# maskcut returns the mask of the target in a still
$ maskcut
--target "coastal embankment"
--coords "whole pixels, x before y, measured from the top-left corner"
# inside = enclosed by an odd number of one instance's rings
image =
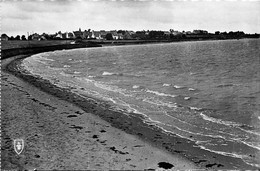
[[[31,169],[44,170],[63,169],[70,170],[106,170],[110,169],[125,170],[169,168],[176,169],[196,169],[197,167],[194,163],[178,155],[173,155],[161,147],[155,145],[140,139],[137,135],[126,133],[129,132],[132,124],[138,125],[142,122],[136,117],[127,119],[120,114],[107,110],[105,105],[92,99],[86,100],[69,93],[53,85],[49,84],[47,80],[42,80],[26,73],[22,72],[19,67],[19,63],[30,54],[61,49],[81,48],[80,46],[70,45],[70,47],[59,46],[49,48],[45,47],[29,49],[11,49],[7,51],[2,51],[1,86],[1,129],[2,133],[1,152],[1,169],[6,170],[33,170]],[[13,147],[13,139],[22,138],[25,142],[25,146],[23,152],[19,155],[16,154]],[[139,126],[140,132],[140,136],[144,132],[155,134],[152,130],[144,128],[143,131]],[[100,118],[101,115],[106,116],[107,121]],[[110,120],[115,122],[106,122]],[[120,126],[121,130],[116,128]]]
[[[68,44],[50,45],[41,46],[27,47],[19,47],[2,49],[1,54],[1,59],[5,59],[13,56],[20,55],[36,54],[37,53],[45,52],[57,50],[82,48],[91,47],[101,47],[101,45],[97,43],[85,43],[83,44]]]

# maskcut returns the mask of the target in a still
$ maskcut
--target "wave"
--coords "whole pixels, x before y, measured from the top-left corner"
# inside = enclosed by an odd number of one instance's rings
[[[148,89],[147,91],[146,89],[146,92],[158,95],[159,96],[173,97],[173,98],[177,96],[175,95],[168,94],[157,92],[158,91],[153,91]]]
[[[217,118],[210,117],[206,115],[201,112],[200,114],[204,120],[205,120],[215,123],[221,124],[223,125],[235,127],[239,129],[248,133],[253,134],[259,136],[260,134],[259,132],[255,132],[250,130],[244,129],[242,128],[249,127],[252,129],[255,129],[251,126],[248,126],[244,124],[241,124],[229,121],[224,121],[220,119],[215,119]]]
[[[72,67],[69,65],[65,65],[62,67],[67,68]]]
[[[173,87],[177,89],[179,89],[184,88],[182,86],[174,85]]]
[[[190,100],[192,98],[190,97],[184,97],[184,100]]]
[[[224,88],[222,87],[226,87],[235,86],[233,84],[221,84],[216,87]]]
[[[109,91],[118,92],[121,90],[116,86],[115,86],[103,84],[99,82],[95,82],[94,84],[96,87]]]
[[[161,106],[165,106],[171,108],[176,108],[179,107],[175,104],[177,103],[172,104],[170,103],[166,103],[158,100],[154,101],[149,100],[146,98],[144,99],[143,100],[143,101],[154,105]]]
[[[145,89],[145,87],[143,86],[137,85],[133,85],[133,87],[131,88],[135,89],[139,89],[139,91],[141,91]],[[134,91],[132,92],[136,92],[138,91]]]
[[[189,91],[194,91],[196,90],[192,88],[188,88]]]
[[[228,141],[233,142],[238,142],[244,144],[249,147],[259,150],[260,150],[258,144],[253,144],[249,142],[242,141],[242,139],[238,138],[232,138],[220,135],[214,134],[208,134],[204,132],[191,132],[190,130],[186,130],[179,127],[175,125],[172,125],[160,122],[162,124],[166,126],[173,127],[178,130],[182,132],[187,132],[185,133],[196,135],[205,137],[218,138]],[[183,138],[188,139],[193,141],[198,145],[204,142],[209,142],[212,140],[202,141],[198,141],[192,138],[182,135],[180,136]],[[197,127],[196,125],[193,125],[189,123],[174,117],[174,116],[169,115],[166,113],[164,113],[168,116],[178,120],[179,121],[184,123],[185,124],[189,124],[189,125]],[[174,132],[167,130],[169,132],[176,134],[176,132]],[[166,129],[161,127],[165,132],[166,130]],[[179,136],[181,135],[179,134],[178,134]]]
[[[253,159],[251,158],[247,155],[245,155],[233,153],[226,152],[213,150],[207,148],[203,146],[198,145],[199,148],[209,151],[214,153],[224,155],[222,156],[227,156],[235,158],[239,158],[241,159],[246,163],[252,166],[256,167],[260,167],[260,164],[253,163],[248,160],[252,159],[251,160]]]
[[[165,87],[172,85],[170,84],[164,83],[163,86],[167,86]]]
[[[136,89],[141,87],[137,85],[135,85],[131,88]]]
[[[202,110],[202,108],[194,107],[190,107],[192,106],[188,107],[192,110],[194,110],[198,111]]]
[[[113,92],[118,93],[124,96],[128,97],[132,97],[133,95],[128,93],[126,89],[119,88],[118,86],[108,85],[104,83],[100,82],[94,82],[94,84],[95,86],[104,90]]]
[[[114,73],[105,71],[101,74],[104,76],[110,76],[114,75],[118,76],[133,77],[144,77],[144,75],[132,74],[126,73],[122,74],[124,73]]]
[[[104,76],[117,75],[115,73],[105,72],[107,71],[103,72],[102,76],[103,75]]]
[[[228,121],[224,121],[220,119],[215,119],[217,118],[210,117],[206,115],[201,112],[200,115],[200,117],[201,115],[203,119],[214,123],[222,124],[223,125],[237,127],[242,125],[234,122]]]
[[[215,119],[217,118],[210,117],[206,115],[201,112],[200,114],[204,120],[205,120],[215,123],[221,124],[223,125],[235,127],[239,129],[248,133],[253,134],[259,136],[260,134],[259,132],[255,132],[250,130],[244,129],[242,128],[245,128],[247,125],[237,123],[229,121],[224,121],[220,119]],[[247,126],[250,127],[252,129],[254,128],[251,126]],[[258,146],[257,148],[260,150]]]
[[[131,104],[128,103],[124,101],[117,98],[119,102],[118,104],[122,105],[128,108],[126,109],[128,113],[133,113],[140,114],[146,116],[146,115],[135,108],[132,107]]]
[[[179,130],[179,131],[189,133],[187,134],[197,135],[203,137],[219,138],[222,139],[229,141],[233,141],[234,142],[232,138],[230,139],[228,138],[227,140],[226,136],[218,135],[216,133],[212,134],[203,132],[191,132],[190,130],[186,130],[179,127],[175,125],[165,124],[163,125],[168,125],[166,126],[172,127]],[[183,122],[181,123],[187,124],[193,127],[197,127],[197,126],[192,124],[188,122],[186,122],[177,118],[173,116],[169,115],[166,112],[166,115],[179,121],[179,122]],[[197,141],[194,138],[194,137],[190,139],[189,137],[185,136],[182,135],[183,138],[189,139],[195,141]],[[175,132],[173,132],[171,133],[175,134]]]

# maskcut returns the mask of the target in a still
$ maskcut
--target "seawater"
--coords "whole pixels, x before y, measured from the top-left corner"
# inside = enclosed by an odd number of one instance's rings
[[[120,110],[125,114],[129,115],[134,112],[145,116],[144,123],[156,125],[165,131],[193,141],[201,148],[216,153],[237,158],[242,158],[244,162],[260,168],[260,47],[260,39],[244,39],[242,40],[209,41],[197,42],[184,42],[164,44],[135,45],[111,47],[77,49],[49,52],[38,54],[24,60],[22,66],[32,73],[50,81],[59,86],[68,88],[75,93],[104,100],[113,105],[113,110]]]

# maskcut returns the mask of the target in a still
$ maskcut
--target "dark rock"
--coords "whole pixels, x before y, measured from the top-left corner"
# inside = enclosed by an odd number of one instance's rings
[[[213,164],[208,164],[207,163],[206,168],[212,167],[216,165],[218,167],[224,167],[224,165],[215,163]]]
[[[73,117],[77,117],[77,115],[69,115],[66,117],[70,118]]]
[[[98,135],[93,135],[92,139],[93,138],[98,138]]]
[[[158,165],[160,168],[166,169],[170,169],[175,166],[171,164],[166,162],[159,162]]]

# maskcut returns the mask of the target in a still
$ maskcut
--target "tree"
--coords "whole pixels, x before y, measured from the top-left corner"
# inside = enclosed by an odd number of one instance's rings
[[[13,39],[18,40],[20,40],[20,36],[18,35]]]
[[[163,39],[164,37],[164,32],[162,31],[150,31],[149,34],[148,33],[150,39]]]
[[[231,31],[227,34],[230,35],[234,35],[234,33],[235,32]]]
[[[50,40],[51,39],[49,35],[45,33],[41,34],[48,40]]]
[[[146,34],[144,33],[147,33],[143,30],[144,31],[136,31],[135,36],[137,39],[146,39]]]
[[[123,35],[127,32],[124,30],[118,30],[117,33],[122,33]]]
[[[215,35],[219,35],[220,33],[220,31],[217,31],[216,30]]]
[[[0,36],[3,37],[8,37],[7,34],[4,33]]]
[[[10,40],[15,40],[13,36],[12,37],[11,35]]]
[[[29,35],[28,38],[28,40],[32,40],[32,35]]]
[[[21,39],[23,40],[27,40],[26,39],[25,35],[22,35]]]
[[[109,34],[106,34],[105,38],[108,40],[113,40],[113,37],[111,33],[107,33]]]

